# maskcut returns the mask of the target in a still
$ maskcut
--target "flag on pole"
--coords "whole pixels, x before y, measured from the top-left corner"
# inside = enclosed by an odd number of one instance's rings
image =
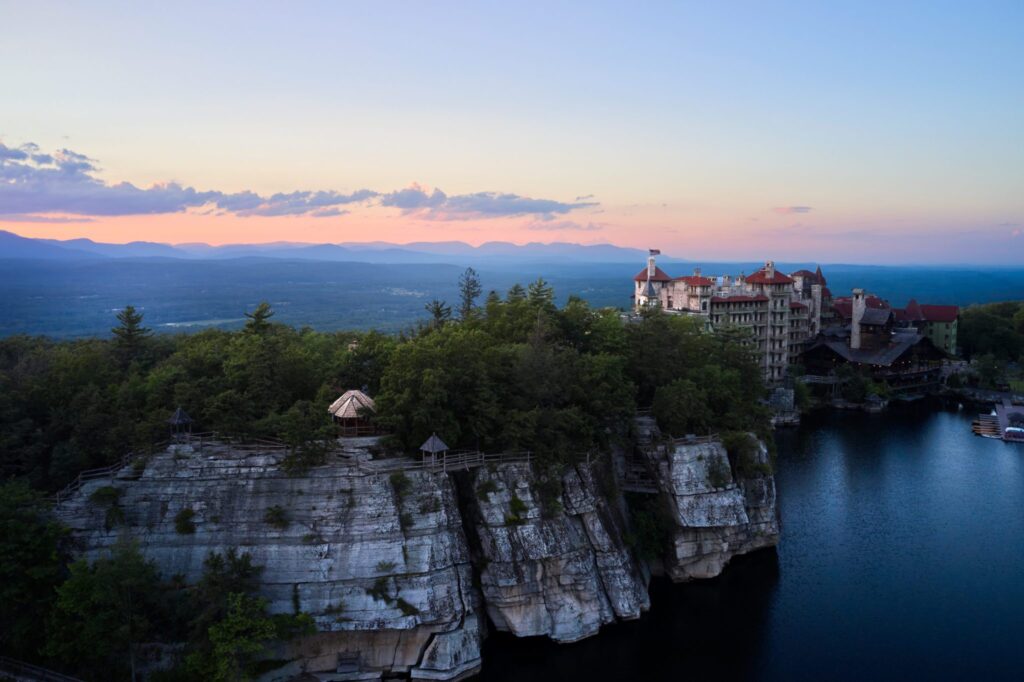
[[[649,255],[652,256],[660,255],[661,253],[660,249],[649,249]]]

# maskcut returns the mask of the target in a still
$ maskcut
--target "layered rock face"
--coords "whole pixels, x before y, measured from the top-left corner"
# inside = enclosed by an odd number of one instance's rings
[[[106,551],[124,531],[138,539],[144,555],[156,561],[164,576],[180,574],[190,583],[200,579],[207,554],[235,548],[251,554],[255,564],[264,566],[262,591],[272,612],[291,612],[297,599],[299,608],[315,617],[319,634],[281,645],[273,658],[297,660],[264,679],[287,679],[302,671],[358,670],[379,676],[381,672],[409,673],[414,679],[448,679],[479,668],[483,625],[454,487],[448,475],[409,470],[392,479],[393,472],[339,457],[303,476],[288,477],[279,467],[280,454],[242,452],[221,446],[207,446],[200,452],[164,452],[151,458],[141,475],[129,466],[114,479],[87,482],[78,495],[58,506],[57,513],[83,547],[87,559]],[[125,524],[105,531],[106,508],[88,499],[96,489],[106,486],[117,487]],[[181,533],[175,522],[190,509],[194,532]]]
[[[327,464],[291,477],[280,466],[283,453],[207,444],[201,449],[182,447],[152,456],[144,467],[127,466],[110,479],[92,480],[56,508],[60,520],[69,526],[85,557],[94,560],[127,532],[167,578],[178,573],[189,583],[200,580],[207,555],[235,548],[263,567],[261,590],[272,612],[290,612],[297,607],[315,618],[318,633],[275,645],[268,658],[290,662],[262,677],[263,682],[286,680],[307,671],[321,680],[377,679],[384,675],[407,675],[413,679],[453,679],[477,672],[488,618],[496,628],[520,636],[546,636],[563,643],[594,635],[605,623],[639,617],[649,606],[647,565],[637,560],[627,543],[627,515],[613,482],[599,479],[600,466],[581,463],[569,468],[553,491],[527,462],[509,462],[453,473],[410,467],[410,460],[371,460],[372,439],[347,439]],[[664,569],[673,580],[712,577],[735,555],[776,544],[778,537],[774,482],[767,466],[748,467],[745,475],[735,475],[722,444],[663,440],[652,418],[637,419],[640,452],[676,525]],[[764,465],[769,457],[762,445],[753,464]],[[110,524],[110,505],[116,498],[118,524]],[[104,486],[117,489],[94,496]]]
[[[665,441],[652,418],[637,418],[637,427],[640,434],[640,450],[654,473],[657,485],[666,496],[675,526],[671,554],[666,561],[665,570],[674,581],[713,577],[720,574],[731,557],[778,544],[779,531],[774,479],[771,473],[767,449],[759,441],[753,463],[756,473],[738,474],[730,464],[726,450],[720,442]]]
[[[573,641],[595,634],[601,626],[617,619],[633,619],[649,608],[647,569],[635,560],[625,543],[622,518],[599,491],[593,468],[583,463],[574,467],[562,478],[562,496],[549,504],[549,513],[545,515],[535,487],[537,481],[528,464],[510,464],[476,470],[471,478],[472,487],[470,511],[485,608],[495,628],[521,636],[546,635],[559,642]]]

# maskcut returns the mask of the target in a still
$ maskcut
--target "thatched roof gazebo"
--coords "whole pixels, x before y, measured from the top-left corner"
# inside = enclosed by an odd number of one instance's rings
[[[328,407],[328,411],[341,431],[342,435],[350,436],[371,435],[376,431],[370,419],[375,413],[375,402],[361,390],[354,389],[345,392]]]

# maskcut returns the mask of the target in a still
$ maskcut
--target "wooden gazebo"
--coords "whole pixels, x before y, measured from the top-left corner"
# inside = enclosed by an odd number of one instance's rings
[[[377,432],[371,420],[375,412],[375,402],[362,391],[354,389],[345,392],[329,406],[328,411],[332,416],[333,421],[338,425],[339,431],[342,436],[355,436],[372,435]]]
[[[447,445],[438,437],[436,433],[434,433],[420,446],[420,451],[425,461],[429,456],[431,464],[435,463],[438,455],[443,456],[449,449]]]
[[[172,440],[177,442],[190,440],[193,421],[191,417],[179,406],[168,421]]]

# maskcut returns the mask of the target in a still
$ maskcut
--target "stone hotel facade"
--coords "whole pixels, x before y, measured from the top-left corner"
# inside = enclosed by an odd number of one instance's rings
[[[646,268],[634,277],[634,307],[636,312],[649,307],[658,307],[671,314],[691,315],[702,318],[710,329],[720,329],[729,326],[750,329],[752,344],[763,366],[766,380],[772,383],[782,381],[788,366],[795,363],[807,344],[817,336],[831,309],[831,296],[820,268],[815,272],[801,270],[788,275],[777,270],[772,260],[750,275],[704,276],[698,267],[690,276],[671,277],[655,264],[655,255],[650,255]]]

